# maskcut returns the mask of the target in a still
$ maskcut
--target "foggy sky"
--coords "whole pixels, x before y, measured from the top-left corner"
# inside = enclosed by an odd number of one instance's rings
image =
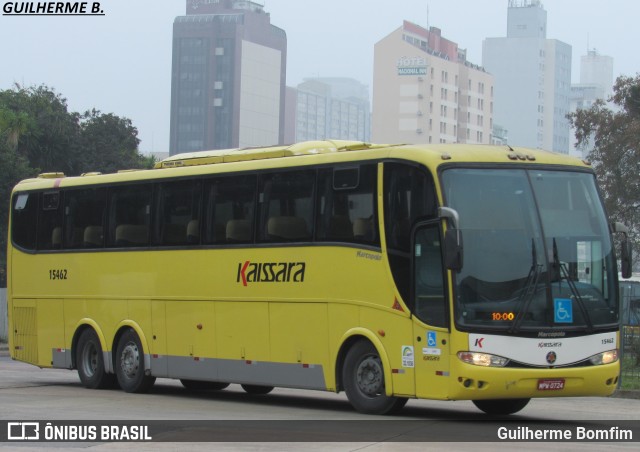
[[[175,17],[185,13],[185,0],[103,0],[104,17],[28,17],[0,16],[0,89],[9,89],[16,83],[27,86],[45,84],[67,98],[70,110],[82,112],[91,108],[130,118],[139,131],[141,152],[168,151],[171,74],[172,25]],[[442,30],[442,35],[468,50],[467,59],[476,64],[482,64],[482,41],[487,37],[506,37],[507,0],[258,0],[263,2],[273,24],[285,30],[288,38],[287,85],[295,86],[309,76],[341,76],[354,78],[372,87],[373,45],[408,20],[425,27],[434,25]],[[633,0],[547,0],[542,2],[547,12],[547,38],[566,42],[573,47],[572,81],[578,83],[580,56],[587,54],[587,47],[614,58],[614,77],[621,75],[635,76],[640,70],[639,52],[636,47],[640,39],[640,2]]]

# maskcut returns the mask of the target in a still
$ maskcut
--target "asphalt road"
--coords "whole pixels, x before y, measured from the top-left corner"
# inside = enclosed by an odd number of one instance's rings
[[[561,426],[590,425],[595,421],[620,422],[621,427],[631,421],[634,426],[640,426],[640,400],[623,398],[534,399],[521,413],[509,417],[510,422],[498,420],[491,424],[482,423],[488,419],[468,401],[452,402],[413,400],[396,416],[369,416],[355,412],[348,403],[344,394],[276,388],[270,395],[258,396],[247,394],[236,384],[223,391],[195,393],[185,390],[178,381],[159,379],[150,394],[128,394],[120,390],[89,390],[81,387],[76,371],[43,369],[10,360],[6,351],[0,351],[0,419],[5,421],[0,427],[5,429],[6,421],[27,421],[102,420],[144,422],[156,420],[171,420],[166,430],[176,434],[177,425],[187,424],[191,421],[211,421],[220,428],[218,421],[238,421],[230,426],[238,432],[223,437],[229,442],[198,443],[190,442],[169,442],[135,443],[135,450],[364,450],[368,451],[441,450],[471,450],[475,451],[517,448],[523,450],[604,450],[604,443],[580,442],[498,442],[494,429],[502,422],[514,431],[520,426],[534,425],[549,428]],[[474,432],[470,426],[487,425],[479,434],[478,440],[491,442],[398,442],[386,432],[398,425],[409,425],[432,430],[436,439],[443,430],[471,428],[460,432],[460,438],[468,439]],[[328,425],[339,430],[380,424],[371,438],[344,436],[345,442],[324,442],[322,434],[307,442],[292,441],[298,428],[321,428],[325,421],[340,421]],[[132,443],[26,443],[4,442],[0,447],[23,451],[34,450],[61,450],[89,448],[99,450],[130,450]],[[258,441],[244,442],[247,424],[265,430],[275,427],[265,443],[264,435],[258,437]],[[632,442],[608,444],[606,449],[621,450],[638,450],[638,437]],[[167,438],[168,432],[162,432],[153,439]],[[424,440],[424,430],[420,431],[419,440]],[[473,421],[461,425],[460,420]]]

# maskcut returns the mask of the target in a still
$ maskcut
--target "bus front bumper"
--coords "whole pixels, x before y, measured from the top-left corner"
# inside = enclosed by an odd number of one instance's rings
[[[593,396],[609,396],[616,390],[620,373],[620,362],[598,366],[582,367],[545,368],[535,369],[484,367],[460,362],[455,356],[451,358],[453,363],[450,375],[450,399],[455,400],[471,400],[517,398],[558,397]]]

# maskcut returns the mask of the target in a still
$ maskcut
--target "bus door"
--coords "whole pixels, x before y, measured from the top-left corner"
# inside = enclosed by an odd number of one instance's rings
[[[419,224],[414,230],[413,239],[411,311],[412,309],[416,392],[416,397],[439,398],[446,398],[449,386],[449,362],[450,332],[448,327],[449,311],[447,297],[446,271],[443,264],[441,232],[441,222],[436,220]]]

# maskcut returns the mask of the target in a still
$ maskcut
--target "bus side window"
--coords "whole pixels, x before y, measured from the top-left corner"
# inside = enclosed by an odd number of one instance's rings
[[[38,206],[39,194],[31,192],[32,193],[19,193],[14,195],[12,205],[12,226],[11,235],[13,243],[20,248],[27,250],[36,250]]]
[[[253,232],[255,215],[256,185],[256,175],[233,175],[219,177],[209,180],[205,184],[205,233],[204,242],[208,244],[247,244],[253,242]]]
[[[62,249],[63,236],[62,223],[63,218],[61,213],[63,212],[61,198],[61,191],[54,191],[52,192],[42,192],[41,197],[40,209],[38,220],[38,250],[57,250]]]
[[[379,245],[379,236],[377,232],[377,225],[375,204],[376,182],[376,165],[371,164],[358,167],[339,167],[319,170],[318,191],[317,240],[322,241],[338,241]]]
[[[314,190],[316,175],[315,171],[303,170],[266,174],[261,177],[259,194],[260,200],[260,240],[268,242],[310,241],[312,237],[314,202]]]
[[[198,180],[185,180],[187,181],[165,182],[159,184],[158,190],[156,216],[154,236],[154,244],[162,246],[176,246],[199,243],[199,229],[201,190],[202,182]]]
[[[87,189],[71,190],[65,191],[64,245],[65,249],[91,248],[102,247],[104,243],[103,236],[103,232],[106,204],[106,189],[102,188],[85,188]]]
[[[385,234],[390,266],[398,291],[406,303],[410,303],[410,283],[411,233],[413,226],[417,221],[435,218],[437,216],[435,190],[430,174],[412,165],[392,162],[386,162],[384,166],[384,214]]]
[[[108,234],[108,247],[126,247],[147,246],[149,242],[149,232],[152,194],[153,186],[149,183],[114,187],[110,189],[110,200]]]

